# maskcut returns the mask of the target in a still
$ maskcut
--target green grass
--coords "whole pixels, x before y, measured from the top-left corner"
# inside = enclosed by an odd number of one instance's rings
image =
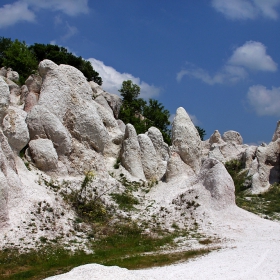
[[[178,233],[172,234],[163,232],[151,235],[145,235],[139,227],[134,223],[120,224],[116,227],[104,227],[104,231],[96,241],[92,243],[93,254],[87,254],[81,251],[72,253],[62,248],[49,246],[43,247],[37,251],[33,250],[27,253],[20,254],[17,250],[5,250],[0,253],[0,279],[42,279],[49,276],[66,272],[77,266],[89,263],[97,263],[105,265],[116,265],[131,269],[136,269],[155,266],[166,265],[178,261],[182,261],[209,252],[209,250],[192,250],[185,252],[164,254],[162,253],[155,253],[164,245],[175,245],[173,239],[178,236]]]

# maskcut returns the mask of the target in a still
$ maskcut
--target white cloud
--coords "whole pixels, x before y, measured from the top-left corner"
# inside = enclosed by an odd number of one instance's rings
[[[213,75],[211,75],[205,70],[204,70],[193,65],[187,69],[183,69],[178,73],[176,78],[179,83],[183,77],[187,75],[188,76],[196,78],[210,85],[229,83],[234,83],[244,79],[247,77],[247,73],[244,68],[238,66],[226,65],[219,71]],[[187,63],[188,66],[191,63]]]
[[[122,82],[126,80],[131,80],[136,84],[140,86],[141,90],[141,92],[140,97],[145,98],[153,98],[159,95],[160,91],[160,89],[152,85],[150,85],[136,77],[128,73],[121,73],[116,70],[112,67],[110,66],[106,66],[103,62],[93,58],[89,58],[91,59],[88,59],[91,63],[93,67],[99,74],[102,78],[103,81],[102,88],[108,92],[120,95],[119,91],[118,91],[121,87],[122,86]]]
[[[20,0],[0,7],[0,28],[13,25],[19,22],[26,21],[30,22],[34,22],[36,17],[36,12],[41,9],[49,9],[53,11],[59,11],[64,13],[70,16],[75,16],[82,13],[89,13],[88,0]]]
[[[210,85],[230,83],[234,83],[244,79],[248,76],[248,72],[246,70],[264,71],[268,71],[273,72],[277,71],[277,64],[273,60],[266,52],[266,47],[262,43],[253,41],[247,41],[243,46],[236,48],[232,55],[221,69],[212,75],[205,70],[187,62],[187,67],[178,72],[176,78],[179,83],[184,76],[188,76],[196,78]]]
[[[228,62],[230,64],[234,65],[243,66],[252,70],[268,71],[272,71],[273,72],[277,71],[277,65],[272,59],[269,55],[266,54],[266,48],[262,43],[253,41],[248,41],[242,46],[236,49],[231,57]]]
[[[67,21],[65,25],[66,31],[66,33],[63,37],[62,35],[62,40],[64,40],[68,39],[73,36],[77,33],[78,33],[78,29],[74,26],[70,26]]]
[[[219,12],[223,14],[228,18],[233,20],[238,19],[255,19],[261,16],[276,20],[278,17],[277,8],[280,4],[280,0],[212,0],[212,6]]]
[[[250,105],[251,105],[258,115],[267,115],[280,116],[280,87],[278,88],[272,87],[272,89],[271,90],[261,85],[255,85],[251,87],[250,86],[247,96]]]
[[[7,4],[0,8],[0,28],[16,24],[18,22],[24,21],[33,22],[35,19],[35,14],[31,11],[28,8],[28,4],[20,1],[18,1],[11,4]]]
[[[89,13],[88,0],[22,0],[22,1],[27,3],[32,7],[36,9],[50,9],[54,11],[59,11],[71,16],[75,16],[82,13]]]

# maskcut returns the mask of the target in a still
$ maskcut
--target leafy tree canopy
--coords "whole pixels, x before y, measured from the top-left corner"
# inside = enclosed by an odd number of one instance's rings
[[[78,57],[69,52],[68,52],[66,48],[48,44],[47,45],[34,43],[34,45],[28,46],[23,42],[16,40],[14,42],[8,38],[0,37],[0,66],[10,67],[14,70],[18,72],[20,76],[20,83],[23,84],[26,79],[33,71],[37,69],[38,63],[44,59],[49,59],[53,61],[57,64],[67,64],[72,66],[80,70],[84,75],[88,81],[93,81],[102,86],[102,79],[99,75],[99,73],[94,70],[90,62],[85,60],[81,57]]]
[[[119,91],[123,99],[123,103],[119,114],[119,118],[124,121],[125,124],[130,123],[135,127],[137,134],[141,133],[145,133],[151,126],[157,127],[162,133],[165,142],[169,144],[171,143],[170,133],[170,129],[168,127],[170,124],[169,119],[170,115],[168,110],[165,109],[163,105],[156,100],[150,98],[148,103],[143,99],[138,97],[140,93],[140,87],[132,82],[131,79],[123,82],[121,89]]]

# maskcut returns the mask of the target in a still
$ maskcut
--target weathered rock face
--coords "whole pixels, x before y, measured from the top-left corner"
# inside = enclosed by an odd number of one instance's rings
[[[166,182],[169,182],[173,180],[173,179],[177,179],[179,177],[187,177],[194,176],[195,174],[192,168],[188,165],[183,162],[180,156],[180,155],[173,151],[170,152],[170,157],[167,163],[166,173],[165,176]]]
[[[158,164],[158,169],[157,171],[158,179],[162,179],[165,174],[167,166],[167,162],[169,158],[169,149],[168,145],[164,142],[163,137],[159,129],[158,129],[154,127],[150,127],[148,130],[147,134],[151,140],[156,151]]]
[[[8,219],[8,183],[6,178],[2,171],[0,169],[0,228]]]
[[[3,131],[8,140],[9,144],[12,148],[14,151],[18,152],[25,147],[28,143],[30,139],[29,137],[29,133],[26,122],[25,122],[27,114],[26,112],[22,110],[15,107],[10,106],[8,110],[7,111],[7,115],[4,117],[3,122]]]
[[[51,140],[55,148],[58,155],[68,155],[71,151],[72,148],[71,137],[67,130],[56,116],[47,110],[44,106],[36,105],[29,113],[26,121],[29,129],[30,135],[30,139],[32,140],[40,138],[47,139]]]
[[[10,80],[15,82],[19,81],[19,74],[15,71],[14,71],[10,68],[8,68],[7,71],[6,77]]]
[[[232,143],[239,145],[242,145],[243,143],[243,139],[241,135],[237,132],[232,130],[225,132],[222,137],[222,138],[225,142]]]
[[[98,95],[94,100],[94,101],[102,106],[113,116],[113,112],[111,108],[106,100],[103,95]]]
[[[25,98],[24,101],[24,110],[27,112],[31,111],[31,110],[34,106],[38,104],[39,96],[39,94],[34,92],[29,92]]]
[[[6,67],[2,67],[1,69],[0,67],[0,76],[5,77],[7,77],[7,71]]]
[[[90,80],[89,85],[91,88],[93,95],[94,99],[95,98],[104,92],[104,91],[101,86],[100,86],[96,83],[92,81],[91,82]]]
[[[73,67],[65,65],[58,66],[54,63],[48,60],[44,60],[39,65],[39,72],[43,79],[39,100],[38,104],[44,106],[58,118],[68,129],[72,136],[81,141],[86,141],[97,151],[103,153],[107,143],[111,141],[110,136],[103,123],[92,100],[92,91],[87,81],[80,71]]]
[[[1,76],[0,77],[0,124],[2,124],[3,119],[7,112],[8,107],[10,103],[10,95],[9,88],[7,84]]]
[[[119,112],[122,105],[122,101],[120,97],[118,95],[109,93],[107,92],[103,92],[102,94],[108,103],[112,110],[115,118],[118,118]]]
[[[200,137],[195,127],[187,113],[183,108],[181,107],[177,109],[175,118],[173,123],[172,130],[172,144],[174,151],[178,153],[184,162],[188,165],[193,169],[195,173],[199,172],[201,164],[202,148]]]
[[[140,152],[142,165],[145,176],[148,179],[153,179],[158,180],[158,176],[157,171],[158,167],[158,163],[156,151],[151,140],[147,135],[143,134],[139,134],[138,136],[138,140],[140,147]]]
[[[127,124],[126,127],[121,153],[121,163],[129,172],[132,176],[145,180],[145,177],[142,165],[141,158],[141,152],[137,137],[137,135],[135,129],[131,124]]]
[[[58,166],[58,157],[55,149],[54,148],[52,141],[48,139],[39,139],[35,140],[31,140],[29,143],[29,146],[32,157],[35,163],[38,168],[44,171],[48,171],[55,170]]]
[[[42,79],[41,76],[34,74],[33,74],[28,77],[28,78],[25,82],[25,83],[27,87],[29,92],[40,93],[42,83]]]
[[[215,130],[213,134],[210,136],[209,141],[209,142],[211,145],[215,143],[219,144],[223,144],[225,142],[222,139],[222,138],[218,130]]]
[[[261,146],[257,147],[255,151],[248,150],[246,156],[247,156],[246,161],[246,166],[249,167],[248,175],[252,177],[252,192],[256,193],[265,191],[272,184],[280,181],[280,140],[275,141],[266,146]]]
[[[221,210],[227,207],[235,204],[235,190],[234,183],[231,177],[222,163],[215,159],[211,158],[205,160],[201,168],[200,172],[198,176],[199,180],[202,184],[211,194],[214,209]]]

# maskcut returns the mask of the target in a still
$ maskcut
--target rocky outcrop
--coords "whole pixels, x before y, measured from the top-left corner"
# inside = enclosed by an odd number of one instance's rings
[[[150,127],[147,132],[148,137],[150,138],[156,151],[157,160],[158,162],[158,166],[157,173],[158,179],[162,179],[166,172],[167,164],[167,162],[169,158],[169,149],[168,145],[164,142],[163,137],[159,129],[158,129],[154,127]]]
[[[228,143],[233,143],[237,145],[242,145],[243,143],[243,139],[241,135],[239,135],[241,134],[235,131],[231,130],[226,132],[225,132],[222,137],[223,140]]]
[[[212,205],[215,210],[221,210],[235,204],[235,188],[234,183],[231,177],[222,163],[215,159],[209,158],[203,162],[198,178],[202,185],[210,192],[211,196]]]
[[[30,139],[28,130],[27,125],[25,121],[26,119],[27,113],[19,108],[10,106],[8,110],[7,111],[7,115],[4,117],[3,122],[3,131],[8,140],[9,144],[12,148],[12,149],[18,153],[20,151],[27,145]]]
[[[138,140],[140,148],[141,161],[143,169],[146,179],[149,179],[158,180],[158,176],[157,172],[158,168],[158,163],[156,151],[151,140],[147,135],[143,134],[139,134],[138,136]]]
[[[32,140],[40,138],[45,139],[50,139],[54,146],[58,155],[68,155],[71,151],[72,147],[71,138],[70,134],[57,117],[46,109],[44,106],[36,105],[29,113],[26,121],[27,123],[30,134],[30,139]]]
[[[16,82],[20,81],[19,80],[19,74],[15,71],[14,71],[10,68],[8,68],[7,71],[6,77],[10,80]]]
[[[40,93],[41,88],[42,84],[42,77],[37,74],[33,74],[29,76],[25,82],[25,84],[27,87],[29,92]]]
[[[190,177],[195,175],[194,171],[193,170],[190,166],[183,162],[180,156],[177,152],[173,151],[170,152],[170,157],[168,161],[166,171],[165,178],[166,182],[169,182],[173,180],[173,179],[177,179],[180,177]]]
[[[278,139],[280,138],[280,121],[278,121],[277,124],[275,131],[272,138],[272,142],[274,142]]]
[[[10,104],[10,95],[9,88],[7,84],[4,80],[3,77],[0,76],[0,124],[2,124],[3,119],[7,112],[9,104]]]
[[[120,109],[122,104],[122,100],[118,95],[109,93],[107,92],[103,92],[102,94],[108,103],[113,112],[115,118],[117,119],[119,114]]]
[[[44,171],[49,171],[57,169],[58,165],[58,156],[51,140],[47,139],[38,139],[36,140],[31,140],[29,143],[29,149],[36,166],[40,169]]]
[[[197,130],[191,120],[185,109],[181,107],[177,109],[175,118],[174,119],[172,129],[172,144],[174,151],[178,153],[183,161],[193,169],[195,173],[199,172],[201,164],[202,148],[200,137]]]
[[[141,156],[141,152],[137,136],[135,129],[131,124],[127,124],[126,127],[121,153],[121,163],[130,174],[135,177],[145,180],[145,177],[142,165]]]
[[[67,128],[73,137],[74,137],[81,141],[85,141],[93,148],[97,151],[103,153],[105,148],[111,140],[110,136],[99,115],[92,99],[92,91],[86,79],[78,69],[67,65],[62,65],[58,66],[50,60],[44,60],[39,65],[39,74],[43,77],[43,81],[38,104],[44,106],[58,118]]]
[[[102,106],[113,116],[113,111],[106,100],[102,94],[100,95],[98,95],[94,100],[94,101]]]

